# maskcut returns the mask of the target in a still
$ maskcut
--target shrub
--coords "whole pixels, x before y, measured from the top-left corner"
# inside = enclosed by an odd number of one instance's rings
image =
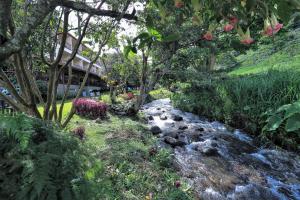
[[[152,100],[153,99],[157,99],[170,98],[172,94],[173,93],[168,90],[164,88],[160,88],[160,89],[150,91],[149,94]]]
[[[74,135],[80,139],[81,140],[83,140],[85,136],[85,127],[84,126],[80,126],[76,128],[72,131]]]
[[[103,118],[106,116],[108,107],[104,102],[99,102],[95,100],[84,98],[80,98],[74,101],[73,102],[73,103],[75,107],[75,111],[78,115],[92,119]]]

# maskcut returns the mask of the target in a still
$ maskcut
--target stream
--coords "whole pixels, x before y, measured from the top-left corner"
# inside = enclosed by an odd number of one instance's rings
[[[153,134],[158,137],[158,146],[161,148],[168,148],[172,150],[173,154],[173,163],[179,173],[193,189],[196,193],[198,199],[210,200],[221,199],[250,199],[257,200],[261,199],[272,200],[288,200],[286,199],[300,200],[300,156],[294,153],[279,149],[272,149],[263,147],[258,145],[255,139],[240,131],[228,129],[224,124],[217,122],[212,122],[191,113],[184,112],[174,108],[171,103],[170,99],[159,99],[143,106],[142,111],[148,119],[148,124]]]

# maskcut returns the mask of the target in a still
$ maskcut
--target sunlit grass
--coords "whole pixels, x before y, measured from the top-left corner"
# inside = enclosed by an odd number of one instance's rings
[[[254,74],[265,72],[272,69],[277,70],[283,70],[281,71],[287,70],[291,70],[289,69],[300,71],[300,55],[294,56],[292,57],[285,53],[281,52],[280,52],[273,55],[269,58],[264,60],[261,62],[257,64],[244,64],[240,67],[230,72],[229,75],[233,75],[233,76],[237,75],[241,75]]]

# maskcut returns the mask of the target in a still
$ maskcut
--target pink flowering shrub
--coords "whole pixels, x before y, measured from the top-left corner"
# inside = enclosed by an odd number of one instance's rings
[[[76,128],[72,131],[74,135],[80,139],[81,140],[83,140],[85,136],[85,127],[84,126],[80,126]]]
[[[86,98],[80,98],[74,101],[73,102],[73,106],[74,104],[76,114],[77,114],[81,116],[93,119],[102,118],[103,118],[106,116],[108,108],[107,104],[106,104],[103,102],[98,102],[98,101]]]

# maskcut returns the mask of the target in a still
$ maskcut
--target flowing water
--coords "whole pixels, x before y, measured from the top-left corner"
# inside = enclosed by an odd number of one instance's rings
[[[191,113],[183,112],[173,107],[169,99],[157,100],[145,105],[142,110],[149,119],[149,126],[159,138],[159,146],[163,148],[170,148],[174,153],[174,164],[183,178],[185,179],[196,192],[199,199],[251,199],[255,200],[262,199],[270,200],[283,199],[281,200],[290,199],[300,200],[300,156],[294,153],[276,149],[265,148],[257,145],[254,139],[238,130],[230,130],[221,123],[217,122],[210,122]]]

